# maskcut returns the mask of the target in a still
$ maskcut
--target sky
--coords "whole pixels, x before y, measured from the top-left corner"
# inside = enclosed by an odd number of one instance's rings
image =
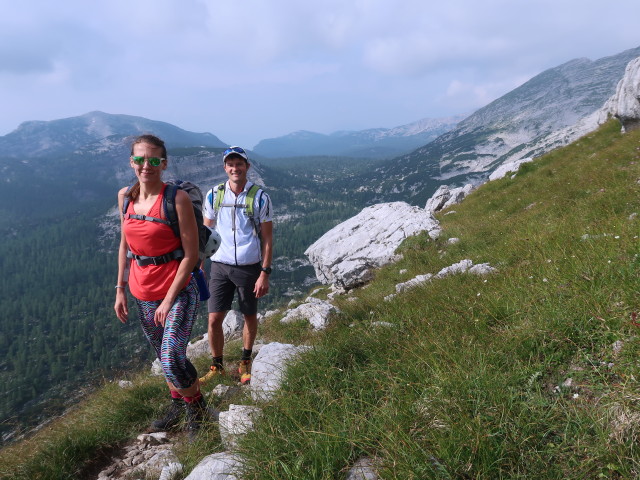
[[[597,0],[451,0],[440,2],[421,0],[131,0],[0,0],[0,137],[16,129],[23,121],[68,118],[97,110],[164,121],[190,131],[212,133],[226,143],[251,148],[261,140],[304,130],[327,134],[337,131],[397,127],[425,118],[438,118],[471,113],[544,71],[576,58],[600,59],[640,45],[640,1],[620,0],[614,3]]]

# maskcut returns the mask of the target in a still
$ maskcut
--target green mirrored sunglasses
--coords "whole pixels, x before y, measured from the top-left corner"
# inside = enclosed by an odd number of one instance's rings
[[[156,167],[160,165],[163,160],[165,160],[165,158],[153,157],[146,158],[143,156],[130,156],[131,160],[138,165],[143,165],[145,161],[146,160],[149,164],[150,165]]]

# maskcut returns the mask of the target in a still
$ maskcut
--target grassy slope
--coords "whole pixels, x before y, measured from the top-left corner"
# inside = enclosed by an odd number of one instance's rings
[[[264,407],[263,422],[242,442],[249,469],[244,478],[267,479],[303,479],[342,478],[348,466],[363,455],[379,458],[382,478],[630,478],[639,471],[637,362],[640,345],[632,316],[638,309],[638,231],[640,160],[640,131],[622,135],[614,121],[596,133],[523,167],[515,177],[488,183],[455,208],[455,213],[440,215],[444,235],[435,243],[423,236],[408,240],[401,248],[404,258],[400,263],[380,270],[374,282],[352,294],[358,301],[339,300],[342,312],[325,332],[313,333],[304,324],[280,325],[276,320],[262,326],[260,334],[267,340],[316,345],[303,364],[293,366],[278,398]],[[74,414],[44,429],[35,438],[0,451],[1,478],[72,478],[95,454],[131,436],[155,414],[164,397],[161,382],[147,380],[130,392],[107,387]],[[432,273],[466,258],[497,267],[498,273],[487,277],[459,275],[436,280],[385,302],[381,298],[393,292],[395,284],[421,274]],[[214,425],[207,436],[179,452],[189,469],[204,455],[222,448]],[[43,459],[59,466],[47,473],[42,472]],[[394,328],[372,327],[373,320],[391,323]],[[144,407],[127,416],[132,404]],[[445,243],[451,237],[461,238],[455,245]],[[233,403],[249,402],[244,396]]]

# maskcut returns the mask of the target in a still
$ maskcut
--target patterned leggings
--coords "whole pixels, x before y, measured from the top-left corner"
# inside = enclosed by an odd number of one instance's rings
[[[177,388],[181,389],[191,387],[197,378],[196,369],[186,357],[186,349],[191,333],[193,324],[197,316],[199,305],[199,293],[195,280],[192,276],[190,283],[178,295],[166,319],[165,326],[156,326],[154,322],[154,314],[162,301],[144,301],[136,299],[139,319],[144,333],[152,347],[155,349],[157,357],[161,362],[165,378]]]

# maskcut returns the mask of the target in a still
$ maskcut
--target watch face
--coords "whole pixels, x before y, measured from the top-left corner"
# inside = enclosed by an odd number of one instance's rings
[[[272,270],[272,268],[270,267],[265,267],[267,268],[262,268],[262,272],[263,271],[268,274],[271,274]]]

